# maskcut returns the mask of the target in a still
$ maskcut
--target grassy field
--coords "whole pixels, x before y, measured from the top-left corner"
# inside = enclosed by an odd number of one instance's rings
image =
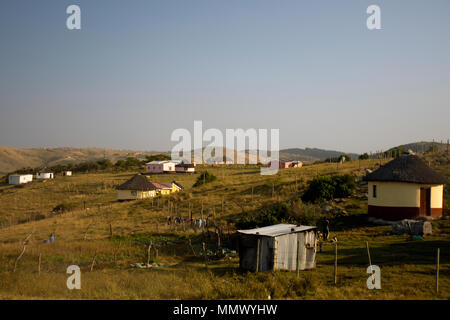
[[[363,168],[377,168],[379,160],[352,161],[339,165],[334,163],[312,165],[297,169],[282,170],[276,176],[261,176],[257,166],[207,167],[217,177],[216,181],[197,188],[191,188],[198,175],[153,175],[151,181],[168,182],[175,180],[186,188],[183,192],[158,199],[129,202],[116,202],[116,186],[130,178],[136,172],[79,174],[72,177],[57,177],[54,181],[36,182],[22,187],[0,186],[0,299],[269,299],[343,299],[450,299],[450,220],[433,220],[433,235],[426,236],[424,241],[410,241],[408,235],[396,236],[390,234],[390,227],[372,225],[366,221],[367,202],[364,198],[365,186],[358,188],[358,194],[341,204],[348,214],[331,227],[331,237],[338,237],[338,283],[334,286],[334,244],[325,243],[322,252],[317,252],[317,269],[301,272],[299,279],[294,272],[281,272],[250,273],[240,271],[238,257],[210,258],[206,267],[200,250],[203,240],[212,250],[218,241],[212,228],[209,235],[187,227],[167,225],[167,215],[200,218],[202,210],[205,217],[209,215],[223,231],[222,245],[232,247],[234,242],[235,220],[244,214],[253,214],[275,202],[299,198],[308,180],[317,175],[350,173],[357,177],[363,176]],[[368,290],[366,286],[368,259],[366,249],[366,240],[370,245],[372,262],[382,268],[382,290]],[[82,290],[68,290],[66,268],[73,264],[81,267]],[[151,260],[164,266],[148,269],[131,268],[131,264],[147,261],[148,245],[152,242]],[[435,290],[435,264],[437,247],[441,250],[439,293]],[[448,159],[442,163],[430,158],[430,164],[449,178],[450,172]],[[73,207],[70,212],[53,212],[54,207],[69,202]],[[51,232],[57,236],[54,244],[44,243]],[[23,250],[23,241],[31,234],[22,258],[15,262]],[[189,239],[192,243],[195,255],[189,245]],[[40,273],[37,267],[41,256]]]

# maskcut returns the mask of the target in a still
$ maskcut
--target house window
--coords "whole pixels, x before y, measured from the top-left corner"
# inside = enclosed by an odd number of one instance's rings
[[[132,191],[131,194],[133,196],[137,196],[137,192],[136,191]]]
[[[376,198],[377,196],[377,186],[375,185],[373,185],[373,198]]]

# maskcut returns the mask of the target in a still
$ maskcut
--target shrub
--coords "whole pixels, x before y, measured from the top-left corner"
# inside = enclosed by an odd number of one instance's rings
[[[289,208],[287,204],[283,202],[278,202],[268,207],[262,208],[260,214],[247,214],[241,217],[236,223],[237,228],[248,229],[258,227],[262,227],[281,223],[284,219],[285,220],[289,218]]]
[[[354,193],[356,186],[354,179],[351,175],[345,174],[347,175],[331,176],[323,176],[315,178],[308,182],[308,186],[305,192],[302,197],[302,200],[308,202],[314,202],[322,200],[330,200],[334,198],[347,197]]]
[[[362,160],[366,160],[369,159],[369,155],[366,153],[359,155],[358,159]]]
[[[72,203],[65,202],[58,205],[51,211],[54,213],[62,213],[71,211],[75,210],[76,206],[76,204]]]
[[[136,158],[128,157],[127,159],[123,160],[119,160],[115,163],[114,167],[117,169],[119,169],[126,170],[135,168],[140,167],[142,166],[142,162],[138,159]]]
[[[318,177],[308,182],[308,186],[305,192],[302,197],[302,200],[308,202],[313,202],[317,200],[329,200],[333,198],[335,188],[333,179],[329,176],[321,176],[323,177]]]
[[[170,155],[164,154],[156,154],[158,155],[154,155],[146,156],[146,161],[149,162],[154,161],[158,161],[171,160],[171,159]]]
[[[257,214],[253,215],[247,214],[243,216],[236,221],[236,227],[239,229],[250,229],[258,227],[262,227],[281,223],[281,222],[276,216],[269,212],[262,212],[261,214]]]
[[[193,187],[197,187],[207,183],[215,181],[217,179],[216,176],[215,176],[207,171],[201,173],[199,177],[197,179]]]
[[[320,209],[316,210],[315,205],[305,204],[301,203],[301,201],[297,201],[297,202],[293,204],[291,209],[289,212],[289,216],[291,221],[301,225],[309,225],[313,226],[317,224],[317,223],[321,217]]]
[[[343,175],[335,176],[332,179],[334,180],[334,184],[335,188],[334,191],[333,198],[340,198],[347,197],[353,194],[356,189],[356,184],[354,179],[351,175],[347,174]]]

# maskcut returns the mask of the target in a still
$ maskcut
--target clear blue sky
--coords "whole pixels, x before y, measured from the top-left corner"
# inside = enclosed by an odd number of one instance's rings
[[[363,0],[321,1],[281,0],[143,0],[47,1],[1,0],[0,5],[0,145],[15,147],[99,147],[147,150],[167,150],[171,148],[170,133],[177,128],[193,129],[193,120],[203,120],[204,128],[280,128],[280,147],[315,147],[353,152],[373,151],[404,143],[422,140],[445,140],[450,137],[450,0],[419,1],[411,0],[367,1]],[[82,11],[82,30],[69,32],[66,27],[66,7],[71,4],[79,4]],[[366,9],[371,3],[381,6],[382,30],[369,31],[366,27]]]

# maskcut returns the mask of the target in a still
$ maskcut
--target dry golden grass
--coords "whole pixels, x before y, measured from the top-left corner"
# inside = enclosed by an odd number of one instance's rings
[[[169,209],[168,202],[176,204],[177,214],[187,217],[191,206],[194,219],[200,217],[202,205],[204,214],[213,215],[226,233],[235,231],[234,222],[244,211],[251,212],[275,201],[298,197],[307,180],[318,174],[352,173],[360,176],[364,168],[376,168],[380,161],[368,160],[350,162],[342,165],[322,164],[307,166],[300,169],[281,170],[276,176],[260,176],[257,166],[207,167],[217,177],[217,181],[198,188],[191,188],[198,175],[156,175],[151,177],[152,181],[167,182],[177,179],[185,188],[184,192],[159,199],[116,203],[116,186],[132,176],[135,172],[83,174],[27,185],[22,188],[0,185],[0,298],[5,299],[266,299],[269,295],[275,299],[448,299],[450,295],[450,263],[449,240],[450,224],[448,220],[433,222],[434,234],[422,242],[408,240],[406,236],[389,236],[389,227],[364,225],[353,228],[343,228],[331,233],[339,238],[338,286],[333,285],[333,245],[325,245],[322,253],[318,253],[317,269],[302,272],[299,279],[292,272],[243,273],[238,270],[238,257],[211,261],[206,270],[201,256],[194,257],[186,241],[191,237],[197,250],[202,240],[199,232],[177,226],[177,231],[167,225],[167,214],[175,215],[174,209]],[[366,289],[365,282],[368,276],[365,272],[368,264],[364,241],[370,242],[373,263],[382,267],[382,290],[373,291]],[[130,264],[146,261],[148,242],[151,238],[159,249],[158,262],[168,266],[163,268],[149,269],[131,269]],[[82,289],[70,291],[66,286],[66,268],[73,264],[79,265],[82,272]],[[441,247],[441,265],[440,294],[435,293],[434,253],[437,247]],[[350,215],[365,213],[367,209],[365,201],[355,198],[348,201]],[[61,214],[52,214],[52,208],[63,202],[75,203],[78,207],[73,211]],[[15,261],[22,250],[22,241],[33,232],[25,253],[18,263],[16,272],[12,272]],[[56,234],[56,243],[44,244],[50,233]],[[439,168],[448,178],[450,170],[447,163]],[[30,219],[34,212],[46,218],[36,221]],[[97,260],[91,273],[90,267],[95,253]],[[38,271],[39,254],[42,258],[40,275]],[[110,239],[110,224],[115,235]],[[151,260],[157,260],[153,251]],[[214,246],[213,239],[208,245]]]

